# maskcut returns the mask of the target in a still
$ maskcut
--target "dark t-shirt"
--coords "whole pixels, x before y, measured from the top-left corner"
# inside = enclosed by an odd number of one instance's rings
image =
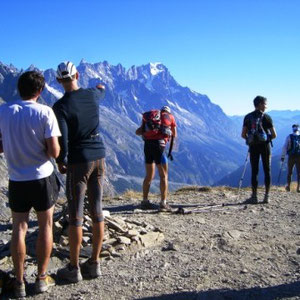
[[[105,147],[99,132],[99,103],[100,99],[104,98],[104,90],[96,88],[83,89],[82,88],[71,92],[66,92],[65,95],[54,104],[53,109],[58,121],[62,136],[59,140],[61,148],[60,154],[56,161],[66,163],[66,158],[68,158],[68,163],[78,163],[96,160],[105,157]]]
[[[246,115],[244,119],[243,125],[245,128],[246,126],[248,130],[251,130],[251,120],[259,118],[262,116],[262,112],[258,110],[256,110]],[[265,132],[268,133],[270,128],[274,127],[273,126],[273,122],[272,119],[268,114],[264,113],[262,120],[262,126]]]

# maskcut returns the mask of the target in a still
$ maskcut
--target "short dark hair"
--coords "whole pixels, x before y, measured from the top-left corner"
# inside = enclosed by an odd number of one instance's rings
[[[37,95],[39,91],[44,89],[45,84],[45,80],[43,76],[40,72],[34,71],[28,71],[21,74],[21,75],[18,80],[18,90],[21,98],[25,100],[31,99]]]
[[[256,96],[253,101],[254,106],[257,107],[258,107],[258,105],[267,101],[267,98],[262,96]]]

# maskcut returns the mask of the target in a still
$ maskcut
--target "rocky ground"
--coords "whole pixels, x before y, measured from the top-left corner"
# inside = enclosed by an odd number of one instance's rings
[[[122,197],[104,200],[104,207],[112,214],[106,221],[107,234],[102,259],[102,278],[83,281],[77,284],[60,283],[45,294],[34,295],[33,287],[35,268],[33,262],[34,253],[33,248],[36,232],[35,222],[32,223],[27,241],[30,252],[26,264],[26,277],[28,281],[28,299],[145,299],[186,299],[190,300],[219,299],[300,299],[300,194],[293,192],[287,193],[281,188],[273,188],[270,204],[246,205],[240,203],[250,196],[250,191],[243,188],[237,201],[237,189],[219,188],[203,188],[196,187],[182,189],[170,195],[170,203],[175,210],[181,206],[186,214],[142,212],[138,209],[139,195],[128,193]],[[55,232],[56,243],[49,271],[55,275],[56,270],[67,261],[67,239],[65,235],[65,216],[62,212],[63,199],[57,209]],[[11,232],[10,222],[2,218],[0,238],[0,268],[5,271],[11,268],[8,246]],[[85,221],[85,243],[83,247],[83,259],[89,252],[89,217]],[[9,299],[11,294],[5,294],[2,299]],[[158,201],[158,196],[153,195],[154,201]],[[259,198],[264,198],[261,190]]]

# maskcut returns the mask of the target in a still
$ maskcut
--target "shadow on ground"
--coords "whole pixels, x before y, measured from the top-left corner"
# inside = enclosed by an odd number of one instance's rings
[[[288,299],[293,297],[295,299],[300,299],[300,281],[296,282],[269,287],[259,288],[257,287],[253,288],[238,290],[213,290],[198,292],[182,292],[171,294],[154,297],[136,298],[134,300],[261,300]]]
[[[176,213],[176,209],[189,209],[191,210],[186,211],[191,213],[196,212],[197,212],[197,210],[213,208],[220,207],[235,207],[244,206],[245,204],[249,204],[247,201],[245,202],[229,203],[213,204],[215,203],[201,204],[170,204],[171,208],[173,209],[173,213]],[[103,209],[107,210],[112,214],[131,214],[135,212],[135,210],[141,210],[140,204],[126,204],[122,205],[107,206]],[[149,214],[158,212],[159,206],[158,204],[154,204],[156,209],[152,209],[143,211],[145,213]]]

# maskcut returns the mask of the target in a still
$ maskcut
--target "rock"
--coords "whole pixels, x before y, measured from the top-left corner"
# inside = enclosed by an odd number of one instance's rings
[[[162,233],[158,232],[150,232],[148,233],[140,236],[140,237],[142,244],[145,247],[151,247],[160,244],[164,239],[164,235]]]
[[[133,236],[131,239],[132,241],[139,242],[140,240],[139,236]]]
[[[109,217],[110,217],[110,212],[108,210],[104,210],[102,211],[104,218]]]
[[[115,247],[115,250],[120,251],[125,251],[126,249],[127,248],[123,245],[119,245]]]
[[[124,233],[128,232],[127,231],[126,229],[121,226],[121,225],[114,221],[111,217],[107,217],[106,219],[105,217],[105,221],[108,225],[110,227],[114,229],[119,232]]]
[[[24,267],[25,277],[29,277],[33,276],[36,272],[37,270],[37,266],[36,266],[32,264],[27,264],[25,268]]]
[[[101,251],[100,256],[101,257],[107,257],[111,255],[110,252],[105,250],[106,251]]]
[[[122,255],[122,254],[115,251],[112,251],[111,254],[113,257],[121,257]]]
[[[52,256],[54,257],[51,257],[49,262],[48,269],[49,271],[54,270],[61,268],[64,264],[59,258]]]
[[[111,238],[107,240],[106,240],[104,244],[113,245],[117,243],[117,239],[115,238]]]
[[[117,238],[118,242],[122,244],[129,245],[131,244],[131,239],[124,236],[119,237]]]
[[[138,231],[133,229],[134,230],[129,230],[126,234],[126,236],[131,238],[132,237],[140,235],[139,234],[139,232]]]
[[[197,222],[200,224],[206,224],[206,220],[204,218],[200,217],[197,219]]]
[[[230,236],[228,237],[230,237],[236,240],[238,240],[240,238],[241,234],[242,233],[238,230],[231,230],[226,233]]]
[[[147,234],[148,231],[144,228],[141,228],[140,230],[140,234],[145,235],[143,234]]]
[[[69,238],[65,236],[61,236],[59,242],[60,245],[64,247],[67,246],[68,246],[69,242],[68,239]]]
[[[83,236],[82,239],[83,244],[87,245],[89,243],[90,239],[90,237],[88,236]]]
[[[92,251],[92,247],[90,246],[87,246],[83,247],[80,251],[80,257],[88,258],[91,257]]]
[[[63,230],[63,226],[61,225],[59,221],[57,221],[53,223],[53,231],[55,235],[60,234],[61,234],[62,230]]]
[[[177,251],[177,248],[174,243],[170,242],[168,242],[168,244],[166,246],[162,248],[162,251]]]
[[[239,273],[244,274],[248,273],[248,270],[246,269],[242,269],[244,270],[240,270],[242,271]]]

